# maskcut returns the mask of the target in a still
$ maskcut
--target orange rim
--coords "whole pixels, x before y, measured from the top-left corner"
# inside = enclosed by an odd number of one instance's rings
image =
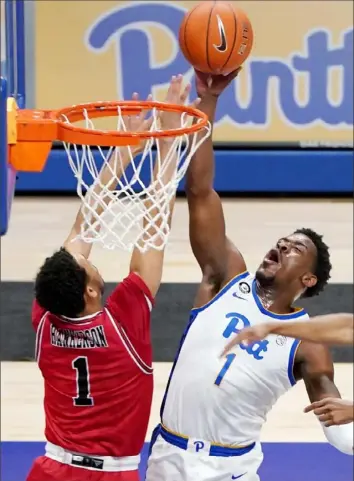
[[[57,125],[57,140],[69,143],[87,145],[111,146],[128,145],[133,145],[138,143],[140,139],[174,137],[197,132],[206,126],[208,122],[207,115],[195,108],[191,107],[152,101],[118,101],[108,102],[97,102],[77,105],[58,110],[55,114]],[[143,110],[151,110],[155,108],[161,111],[181,113],[185,113],[196,118],[199,122],[187,127],[162,131],[132,132],[120,132],[109,130],[94,130],[76,126],[68,122],[76,122],[85,119],[84,112],[86,111],[89,118],[108,117],[117,115],[118,108],[120,108],[123,115],[130,115],[137,114]]]
[[[11,97],[8,101],[7,116],[9,155],[9,161],[16,170],[29,171],[43,171],[53,141],[58,140],[72,144],[96,146],[102,147],[136,145],[143,139],[176,137],[195,133],[203,129],[208,123],[208,116],[194,107],[183,106],[152,101],[130,101],[96,102],[78,105],[57,110],[50,110],[18,109],[15,101]],[[94,130],[75,126],[69,122],[76,122],[85,119],[84,111],[92,118],[116,116],[119,106],[123,115],[135,115],[144,110],[151,110],[155,108],[161,111],[185,113],[199,120],[190,126],[171,130],[146,132],[129,132],[101,130]]]

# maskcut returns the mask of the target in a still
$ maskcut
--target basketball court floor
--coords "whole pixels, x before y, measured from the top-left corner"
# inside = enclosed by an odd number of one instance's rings
[[[353,216],[352,203],[348,201],[331,201],[225,200],[224,205],[229,236],[235,241],[247,260],[250,271],[255,268],[266,251],[281,236],[291,232],[294,228],[309,226],[323,234],[332,251],[333,273],[331,281],[338,283],[353,283]],[[264,444],[265,460],[261,471],[262,481],[351,481],[353,477],[352,457],[342,455],[326,443],[321,428],[313,415],[301,412],[308,402],[304,386],[300,383],[281,399],[270,415],[262,436]],[[43,389],[42,381],[35,363],[1,362],[1,401],[2,481],[23,481],[33,458],[42,453],[44,420],[42,407]],[[1,260],[2,280],[31,281],[44,257],[60,246],[67,234],[79,206],[78,200],[72,199],[16,198],[13,205],[9,233],[2,239]],[[189,248],[187,206],[182,198],[176,205],[172,234],[165,261],[164,282],[198,282],[200,278],[199,270]],[[96,246],[93,252],[93,262],[98,266],[107,282],[119,281],[127,272],[129,259],[123,252],[105,251]],[[146,439],[147,443],[153,427],[157,424],[159,408],[171,365],[167,363],[155,363],[155,393],[149,429]],[[353,398],[353,370],[351,364],[335,364],[336,382],[344,398]],[[141,471],[143,476],[146,451],[145,447]]]

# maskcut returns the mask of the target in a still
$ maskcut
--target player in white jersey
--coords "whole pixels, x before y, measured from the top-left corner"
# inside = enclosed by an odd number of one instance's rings
[[[264,339],[271,334],[275,334],[315,342],[321,342],[327,344],[354,344],[354,318],[353,314],[347,313],[339,313],[316,316],[306,321],[300,322],[294,321],[290,321],[286,323],[278,320],[265,323],[244,329],[234,336],[224,349],[222,355],[225,355],[232,351],[236,345],[250,343]],[[305,412],[309,412],[313,411],[326,426],[339,425],[349,423],[354,421],[354,405],[353,401],[345,400],[338,398],[325,398],[311,404],[305,408]]]
[[[202,281],[169,380],[161,409],[161,423],[153,434],[146,481],[259,481],[258,470],[263,458],[260,442],[261,429],[268,413],[279,397],[300,379],[304,380],[311,402],[327,397],[341,397],[333,381],[333,365],[328,349],[324,346],[273,335],[251,345],[243,345],[225,358],[220,358],[220,354],[231,337],[245,327],[265,323],[271,319],[304,320],[309,317],[304,310],[292,308],[293,301],[301,296],[309,297],[319,293],[328,282],[331,267],[328,249],[320,236],[310,229],[301,229],[280,239],[264,258],[255,275],[248,272],[243,257],[227,237],[221,200],[213,188],[214,162],[212,139],[208,139],[195,154],[188,171],[186,188],[190,218],[190,240],[193,251],[202,271]],[[199,106],[213,124],[218,97],[236,75],[208,77],[197,72],[197,91],[202,100]],[[344,453],[353,453],[353,425],[322,427],[329,441]]]

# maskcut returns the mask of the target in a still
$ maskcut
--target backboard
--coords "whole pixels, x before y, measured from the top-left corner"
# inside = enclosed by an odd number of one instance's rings
[[[15,98],[19,108],[25,108],[25,63],[24,18],[24,0],[6,0],[0,2],[1,8],[0,16],[1,20],[1,79],[0,102],[0,236],[4,235],[7,231],[16,179],[16,171],[8,164],[7,121],[7,98],[11,96]]]

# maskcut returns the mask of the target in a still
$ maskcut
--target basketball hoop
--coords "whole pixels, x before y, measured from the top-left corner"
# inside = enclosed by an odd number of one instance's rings
[[[79,238],[89,243],[99,243],[109,249],[120,248],[131,252],[136,246],[142,253],[151,248],[162,250],[166,244],[169,234],[170,208],[179,183],[184,176],[194,153],[211,132],[207,116],[196,108],[152,101],[119,101],[115,102],[98,102],[78,105],[54,111],[16,110],[16,135],[9,137],[10,161],[17,170],[43,170],[53,140],[61,140],[67,153],[69,164],[77,180],[77,192],[82,202],[82,212],[84,219]],[[135,116],[146,110],[151,115],[149,129],[141,132],[127,130],[126,119],[130,116]],[[163,111],[178,114],[179,127],[172,130],[162,130],[160,124],[160,116]],[[103,117],[115,117],[115,130],[107,130],[96,127],[93,120]],[[106,185],[101,179],[108,174],[109,181]],[[13,127],[13,112],[7,117]],[[82,120],[83,126],[73,125]],[[167,182],[165,172],[169,172]]]

